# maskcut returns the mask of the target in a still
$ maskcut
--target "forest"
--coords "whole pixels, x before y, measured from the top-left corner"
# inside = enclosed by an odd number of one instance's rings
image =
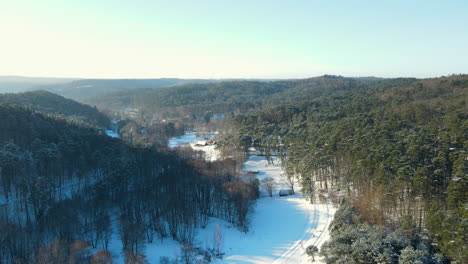
[[[202,153],[195,153],[181,157],[172,152],[163,152],[151,146],[140,147],[109,137],[91,123],[81,118],[71,118],[83,112],[77,108],[78,112],[58,116],[54,112],[62,110],[45,111],[40,107],[30,104],[26,107],[9,103],[0,103],[0,200],[0,263],[109,263],[113,257],[107,250],[111,234],[117,233],[121,239],[128,263],[142,263],[141,248],[155,239],[173,238],[183,244],[187,254],[196,250],[209,257],[211,253],[206,249],[197,249],[193,244],[194,228],[206,226],[209,217],[217,217],[225,220],[242,230],[248,231],[247,215],[258,194],[256,187],[238,180],[234,175],[235,162],[228,160],[205,164]],[[61,103],[56,106],[66,105],[67,101]]]
[[[202,84],[189,84],[168,88],[129,90],[104,96],[94,103],[107,114],[100,113],[97,109],[45,91],[28,92],[19,94],[0,94],[0,240],[0,263],[111,263],[112,256],[108,249],[111,234],[119,234],[128,263],[145,263],[142,247],[156,239],[172,238],[180,242],[187,257],[194,252],[207,260],[218,257],[214,249],[197,247],[194,243],[195,230],[206,226],[210,216],[225,220],[244,232],[249,230],[249,215],[259,195],[259,181],[245,182],[238,175],[239,166],[245,161],[250,147],[254,147],[271,162],[274,155],[280,159],[290,182],[298,181],[303,193],[313,199],[325,192],[340,207],[330,228],[331,238],[319,251],[331,263],[468,263],[467,214],[468,169],[467,148],[468,123],[467,119],[468,75],[455,75],[432,79],[398,78],[394,79],[356,78],[326,75],[304,80],[272,81],[231,81]],[[204,126],[219,130],[218,145],[224,160],[206,162],[202,151],[183,149],[167,151],[166,138],[180,135],[195,126]],[[131,106],[139,115],[115,120],[122,139],[109,138],[105,132],[116,112]]]
[[[373,0],[339,1],[298,0],[294,1],[248,0],[232,1],[208,0],[64,1],[0,0],[0,264],[468,264],[468,0],[438,1]]]
[[[92,105],[96,105],[100,108],[115,111],[127,107],[139,109],[145,115],[153,116],[155,112],[162,118],[179,118],[192,117],[203,118],[206,112],[211,112],[215,114],[229,113],[238,114],[256,110],[268,109],[279,104],[290,104],[302,102],[322,96],[335,95],[352,90],[366,89],[372,86],[384,87],[396,83],[410,83],[415,79],[409,78],[395,79],[365,78],[353,78],[330,75],[307,79],[274,81],[247,81],[243,80],[233,81],[226,81],[211,83],[199,83],[156,89],[134,89],[117,92],[94,98],[83,102]]]
[[[263,111],[232,117],[224,136],[224,148],[246,154],[250,146],[260,149],[268,158],[275,154],[281,158],[287,173],[297,178],[303,191],[313,197],[319,190],[327,190],[335,202],[347,207],[347,215],[339,220],[340,212],[335,218],[331,240],[321,252],[333,263],[398,263],[398,256],[407,254],[414,260],[400,263],[444,263],[450,259],[454,263],[468,263],[467,237],[468,169],[467,146],[468,125],[466,100],[468,96],[468,75],[454,75],[447,77],[410,81],[388,82],[389,86],[378,86],[315,99],[299,104],[287,104]],[[374,243],[402,229],[410,232],[405,237],[413,242],[391,249],[393,256]],[[434,258],[438,249],[448,260]],[[372,236],[382,238],[373,241]],[[358,232],[347,236],[347,232]],[[337,220],[346,223],[336,224]]]

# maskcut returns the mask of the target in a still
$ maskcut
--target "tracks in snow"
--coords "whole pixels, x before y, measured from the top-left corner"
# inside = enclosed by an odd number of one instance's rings
[[[332,218],[330,214],[330,204],[328,200],[325,205],[326,205],[326,220],[321,230],[317,230],[321,224],[319,222],[321,213],[316,202],[313,209],[311,203],[307,203],[308,211],[308,224],[304,231],[304,234],[284,253],[271,264],[281,264],[298,263],[297,261],[301,261],[299,263],[310,263],[307,256],[305,251],[307,246],[312,245],[319,247],[322,243],[325,236],[323,235],[327,230],[331,222]],[[311,219],[311,215],[313,212],[312,221]],[[314,235],[318,232],[318,236]]]

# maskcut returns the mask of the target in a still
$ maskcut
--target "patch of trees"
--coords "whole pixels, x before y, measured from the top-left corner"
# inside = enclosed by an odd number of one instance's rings
[[[358,209],[349,204],[345,203],[337,210],[333,221],[330,226],[330,240],[324,243],[319,254],[325,257],[328,263],[364,263],[368,264],[387,263],[413,263],[436,264],[448,263],[448,260],[433,246],[428,238],[423,236],[418,233],[416,225],[411,217],[402,217],[397,227],[383,227],[379,225],[370,225],[363,218]]]
[[[206,226],[209,217],[219,217],[246,231],[248,222],[246,216],[256,196],[250,185],[239,181],[233,175],[236,164],[228,160],[209,163],[202,162],[203,156],[189,155],[184,160],[174,153],[160,152],[151,147],[144,148],[130,145],[118,139],[111,138],[84,122],[45,114],[13,105],[0,104],[0,197],[0,263],[65,263],[71,258],[83,259],[76,263],[109,263],[107,251],[112,234],[118,234],[129,263],[144,263],[141,253],[146,243],[169,237],[189,245],[193,243],[196,228]],[[104,250],[92,256],[85,251],[69,249],[76,243],[81,243],[79,248],[96,248]]]
[[[154,145],[160,148],[166,148],[167,144],[169,138],[184,135],[186,127],[182,122],[166,122],[154,123],[146,125],[141,125],[137,122],[132,120],[126,120],[118,122],[119,130],[119,134],[122,139],[128,142],[133,145],[145,146],[149,146]]]
[[[226,146],[245,154],[251,145],[265,153],[276,153],[283,162],[287,173],[299,179],[303,192],[312,196],[320,189],[330,189],[338,202],[342,197],[348,196],[359,211],[364,223],[388,226],[399,224],[401,219],[411,216],[417,227],[417,231],[428,236],[436,242],[446,257],[463,263],[468,262],[466,231],[468,227],[466,219],[468,198],[468,174],[467,145],[468,125],[466,100],[468,96],[467,75],[456,75],[443,78],[395,82],[391,85],[375,86],[369,89],[352,91],[345,94],[328,96],[301,104],[280,106],[273,109],[234,118],[229,126],[237,129],[231,129],[219,146]]]

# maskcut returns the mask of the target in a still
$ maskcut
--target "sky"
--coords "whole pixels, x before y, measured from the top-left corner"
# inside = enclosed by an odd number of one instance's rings
[[[167,77],[190,78],[303,78],[327,74],[350,76],[411,77],[434,77],[451,74],[468,73],[468,1],[464,0],[379,0],[234,0],[175,0],[153,1],[133,0],[129,1],[111,0],[0,0],[0,75],[15,75],[43,77],[107,78],[156,78]]]

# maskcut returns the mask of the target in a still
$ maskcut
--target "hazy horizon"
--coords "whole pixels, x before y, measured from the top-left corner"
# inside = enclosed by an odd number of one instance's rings
[[[13,75],[0,75],[0,78],[18,78],[43,79],[72,80],[143,80],[172,79],[191,80],[189,79],[198,80],[267,80],[295,80],[316,78],[321,77],[327,75],[335,76],[339,76],[347,78],[380,78],[384,79],[405,78],[414,78],[418,79],[437,78],[460,75],[464,75],[468,74],[468,70],[467,72],[454,73],[450,73],[445,75],[437,75],[420,77],[416,76],[393,76],[389,77],[381,76],[366,75],[358,76],[353,76],[330,73],[326,73],[319,75],[310,75],[302,77],[282,77],[276,78],[250,77],[246,78],[238,77],[208,78],[199,77],[201,78],[180,77],[170,77],[172,76],[165,77],[129,77],[125,76],[107,77],[71,77],[63,76],[65,77],[45,76],[35,76]]]
[[[137,78],[121,76],[123,77],[95,77],[91,78],[87,77],[69,77],[39,76],[34,76],[12,75],[0,75],[0,78],[17,78],[46,79],[69,80],[73,81],[74,80],[131,80],[172,79],[191,80],[189,79],[197,80],[195,79],[202,80],[267,80],[294,80],[307,79],[321,77],[325,75],[339,76],[347,78],[380,78],[384,79],[399,78],[414,78],[419,79],[432,78],[436,78],[455,75],[464,75],[468,73],[453,73],[445,75],[439,75],[422,77],[410,76],[397,76],[393,77],[373,76],[351,76],[329,73],[325,73],[321,75],[314,75],[302,77],[292,78],[285,77],[281,78],[258,78],[254,77],[250,78],[241,78],[243,77],[236,78],[232,78],[228,77],[224,78],[195,78],[173,77],[135,77]]]

